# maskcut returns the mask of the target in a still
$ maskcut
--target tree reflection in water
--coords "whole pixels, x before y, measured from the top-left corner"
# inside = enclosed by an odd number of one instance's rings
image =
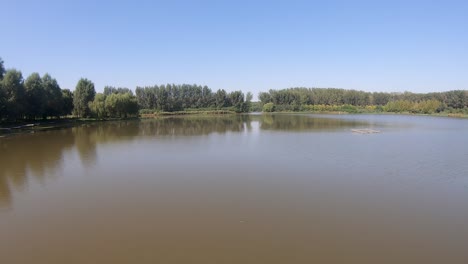
[[[366,123],[332,118],[317,118],[306,115],[278,115],[264,114],[261,115],[194,116],[174,117],[165,117],[153,119],[90,123],[74,127],[40,132],[33,134],[16,135],[0,139],[0,207],[10,207],[12,200],[12,189],[20,191],[26,188],[29,177],[39,182],[43,182],[48,178],[58,174],[66,161],[64,157],[65,153],[76,151],[80,158],[83,167],[90,167],[96,163],[98,154],[97,149],[100,144],[112,144],[127,143],[138,138],[174,136],[204,136],[214,133],[223,134],[229,132],[252,132],[252,122],[258,123],[261,130],[272,130],[306,132],[335,131],[350,127],[361,126]]]

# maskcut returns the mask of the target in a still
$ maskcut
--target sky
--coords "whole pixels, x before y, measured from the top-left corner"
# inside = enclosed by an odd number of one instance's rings
[[[237,0],[233,1],[137,1],[102,1],[92,0],[72,1],[0,0],[0,55],[7,67],[21,70],[25,78],[33,72],[48,73],[57,79],[62,88],[74,89],[79,79],[83,77],[93,81],[98,92],[107,85],[130,88],[169,83],[180,84],[184,83],[206,85],[213,89],[240,90],[257,94],[262,91],[292,87],[331,87],[369,91],[404,92],[429,92],[468,88],[468,1],[395,0],[389,1],[362,0],[344,1],[252,1]]]

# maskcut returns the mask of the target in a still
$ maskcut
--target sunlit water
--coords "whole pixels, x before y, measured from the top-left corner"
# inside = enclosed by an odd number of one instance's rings
[[[72,128],[0,138],[0,263],[224,263],[468,263],[468,120],[430,117],[367,115],[320,116],[319,115],[254,115],[223,117],[190,117],[135,121],[94,123]],[[350,131],[357,128],[369,128],[380,130],[378,134],[360,135]]]

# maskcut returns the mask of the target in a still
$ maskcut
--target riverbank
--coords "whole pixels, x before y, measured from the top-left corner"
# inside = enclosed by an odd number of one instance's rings
[[[140,114],[140,117],[122,118],[94,119],[96,118],[69,118],[59,119],[37,120],[25,120],[14,122],[6,122],[0,123],[0,137],[4,137],[9,135],[31,133],[42,131],[66,128],[97,122],[124,121],[167,117],[200,116],[204,117],[230,115],[236,115],[237,113],[233,111],[223,110],[204,110],[202,111],[187,111],[165,112],[157,112],[144,114]],[[347,115],[351,114],[366,115],[398,115],[423,116],[446,117],[468,119],[468,115],[459,113],[439,113],[427,114],[404,112],[397,113],[389,112],[368,112],[352,113],[340,111],[280,111],[276,112],[262,112],[262,114],[313,114],[336,115]]]
[[[446,113],[442,112],[440,113],[424,114],[420,113],[402,112],[353,112],[333,111],[277,111],[273,112],[261,112],[267,114],[313,114],[336,115],[347,115],[351,114],[362,115],[399,115],[422,116],[428,116],[441,117],[464,118],[468,118],[468,114],[456,113]]]
[[[165,116],[177,116],[196,115],[208,116],[217,115],[232,115],[237,113],[235,111],[227,110],[194,110],[192,111],[184,111],[164,112],[140,113],[140,118],[153,118]]]
[[[120,121],[140,119],[137,117],[132,117],[130,118],[110,118],[106,119],[84,118],[68,118],[58,119],[36,120],[24,120],[13,122],[6,122],[0,123],[0,137],[3,137],[7,135],[17,134],[32,133],[48,130],[59,129],[77,126],[79,125],[97,122]]]
[[[28,120],[12,121],[0,122],[0,138],[8,135],[30,133],[41,131],[71,127],[91,123],[98,122],[121,121],[146,119],[162,117],[185,116],[205,116],[228,115],[234,115],[238,113],[228,110],[190,110],[188,111],[163,112],[141,113],[139,117],[119,118],[108,118],[104,119],[90,118],[68,118],[58,119],[36,120]]]

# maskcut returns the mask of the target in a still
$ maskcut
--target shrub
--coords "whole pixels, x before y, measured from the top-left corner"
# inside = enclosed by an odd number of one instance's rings
[[[274,112],[275,110],[275,106],[274,104],[270,102],[271,103],[268,103],[264,104],[262,109],[264,113],[265,112]]]

